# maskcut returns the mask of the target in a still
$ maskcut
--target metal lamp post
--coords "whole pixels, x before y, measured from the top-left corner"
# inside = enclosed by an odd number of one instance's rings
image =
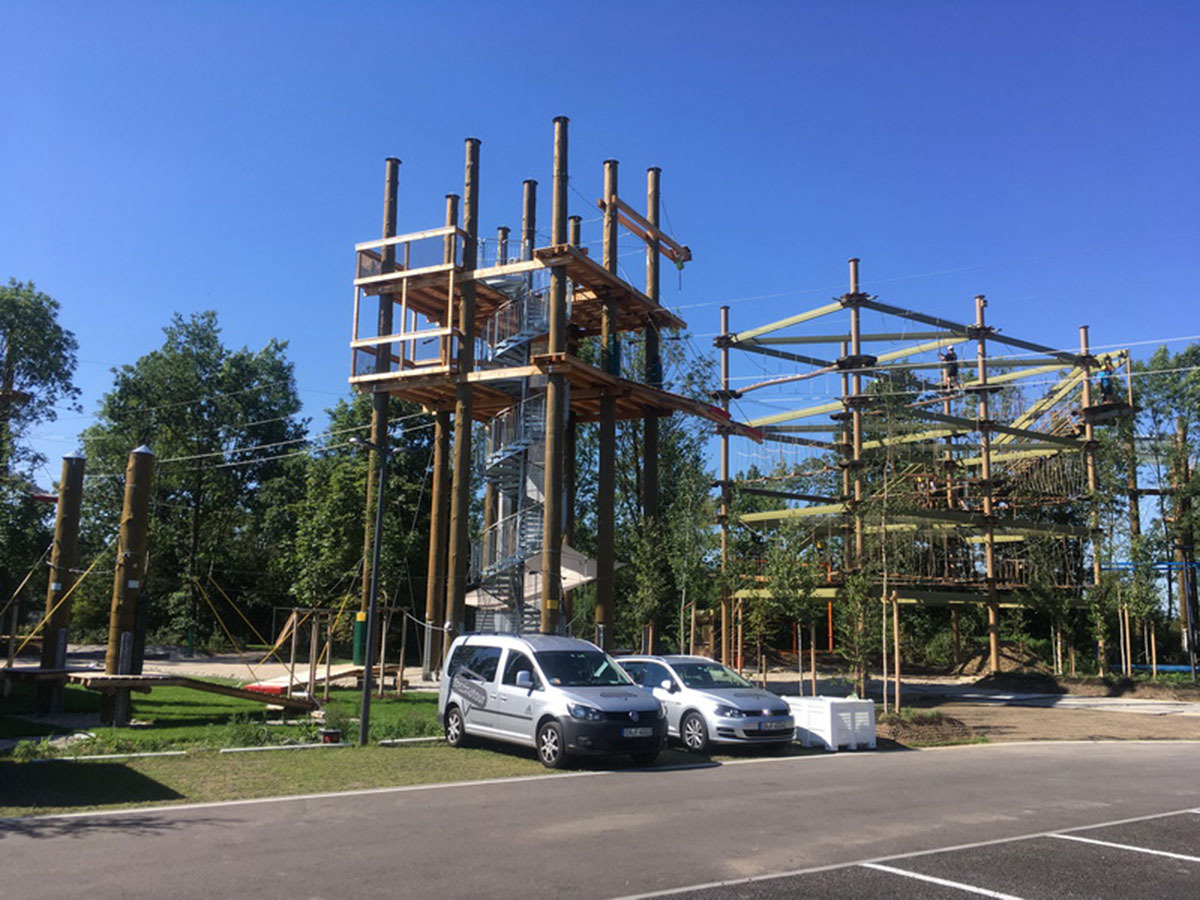
[[[372,442],[356,437],[351,442],[374,451],[379,456],[378,490],[377,494],[370,576],[370,590],[366,628],[366,644],[360,718],[359,746],[364,746],[368,743],[370,710],[375,647],[374,633],[377,614],[377,593],[384,497],[387,466],[391,455],[390,451]]]

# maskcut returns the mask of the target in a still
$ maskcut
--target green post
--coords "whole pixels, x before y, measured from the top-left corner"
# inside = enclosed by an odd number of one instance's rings
[[[353,664],[357,666],[363,665],[365,660],[367,613],[361,611],[356,614],[353,635]]]

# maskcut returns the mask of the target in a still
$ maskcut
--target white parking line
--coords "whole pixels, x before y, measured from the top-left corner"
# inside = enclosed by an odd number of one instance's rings
[[[873,863],[863,863],[860,867],[898,875],[966,892],[999,900],[1023,900],[1013,895],[999,892],[963,883],[892,867]]]
[[[1061,833],[1047,835],[1056,838],[1103,846],[1192,862],[1200,863],[1200,857],[1192,856],[1138,846],[1087,838],[1071,834]]]
[[[858,866],[900,861],[1055,836],[1066,836],[1062,831],[1043,831],[1013,836],[947,846],[930,849],[817,866],[766,874],[694,884],[617,897],[612,900],[646,900],[734,886],[746,886],[760,882],[840,870]],[[1200,814],[1200,808],[1185,808],[1170,811],[1114,820],[1066,829],[1066,831],[1083,831],[1158,820],[1193,813]]]

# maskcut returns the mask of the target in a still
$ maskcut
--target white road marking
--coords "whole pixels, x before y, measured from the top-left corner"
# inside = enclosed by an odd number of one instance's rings
[[[1061,835],[1068,831],[1079,831],[1119,826],[1195,813],[1200,815],[1200,808],[1187,808],[1179,810],[1109,821],[1057,831],[1047,831],[948,846],[926,850],[817,866],[781,872],[689,885],[632,895],[625,895],[611,900],[648,900],[680,894],[733,886],[741,886],[764,881],[832,871],[870,864],[893,862],[933,855],[976,849],[1003,844]]]
[[[930,883],[998,900],[1023,900],[1013,895],[994,891],[976,886],[923,874],[889,866],[872,863],[863,863],[860,867],[903,876]]]
[[[1191,862],[1200,863],[1200,857],[1186,855],[1138,846],[1100,840],[1064,833],[1057,833],[1048,836],[1056,838],[1080,842],[1165,857]]]

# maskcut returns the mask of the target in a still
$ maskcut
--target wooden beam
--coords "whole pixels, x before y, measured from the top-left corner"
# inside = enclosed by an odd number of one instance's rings
[[[835,302],[762,326],[729,336],[729,342],[731,346],[743,341],[797,324],[824,316],[845,309],[840,300]]]
[[[843,405],[839,400],[824,404],[772,415],[750,420],[747,424],[752,427],[756,427],[810,417],[842,410]]]
[[[743,514],[738,519],[744,523],[780,521],[788,519],[803,518],[814,516],[841,515],[847,513],[847,507],[842,503],[784,509]]]

